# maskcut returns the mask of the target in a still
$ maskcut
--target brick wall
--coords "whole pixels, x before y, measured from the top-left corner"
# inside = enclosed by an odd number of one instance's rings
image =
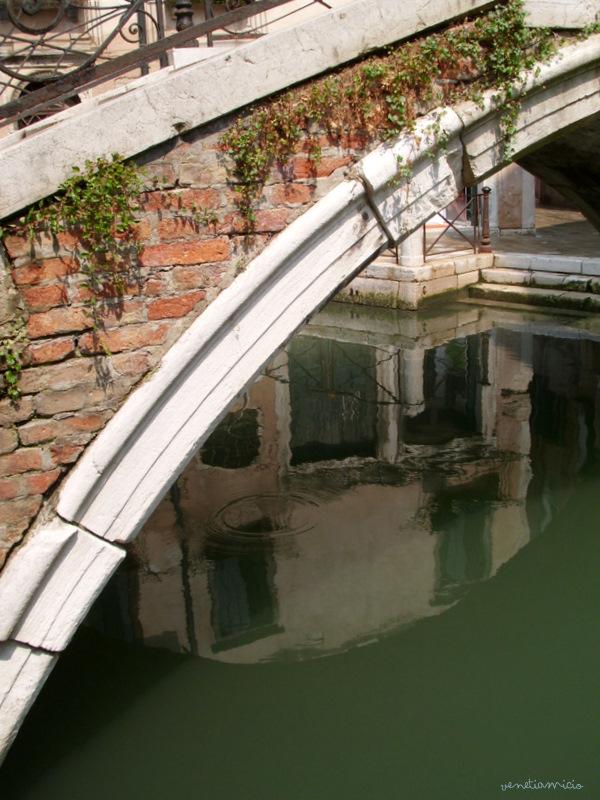
[[[0,568],[12,547],[19,543],[44,502],[57,489],[62,478],[140,380],[156,367],[163,355],[183,331],[270,239],[344,178],[345,168],[364,153],[362,141],[337,142],[322,136],[323,157],[317,166],[310,162],[302,145],[286,167],[273,171],[258,208],[254,235],[244,235],[245,226],[236,209],[234,188],[228,180],[228,161],[218,146],[225,122],[164,145],[141,158],[151,190],[142,196],[137,235],[142,245],[138,271],[120,302],[108,300],[103,331],[95,335],[85,302],[87,293],[73,257],[78,242],[73,236],[43,237],[35,243],[13,236],[5,237],[5,254],[26,320],[29,339],[20,385],[22,396],[16,405],[5,399],[0,402]],[[218,220],[209,226],[195,222],[190,211],[193,206],[213,212]]]

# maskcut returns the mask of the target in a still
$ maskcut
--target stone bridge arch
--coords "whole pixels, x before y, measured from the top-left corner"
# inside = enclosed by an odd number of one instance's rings
[[[1,744],[7,747],[51,667],[125,553],[124,545],[137,534],[148,515],[232,402],[274,352],[313,313],[385,246],[403,239],[450,202],[466,186],[482,180],[503,166],[500,116],[490,92],[481,107],[470,103],[437,112],[419,121],[416,131],[369,153],[340,182],[292,222],[255,257],[244,272],[222,292],[169,349],[153,376],[133,393],[85,453],[61,487],[56,505],[43,508],[25,544],[12,556],[0,580],[1,623],[0,704],[2,711]],[[534,166],[559,135],[581,154],[575,143],[579,130],[593,130],[600,118],[600,35],[566,49],[525,83],[513,146],[515,160]],[[583,197],[592,219],[600,183],[592,173]],[[412,176],[398,180],[398,160],[412,165]],[[443,151],[437,151],[440,136],[444,142]],[[582,142],[592,143],[593,137],[585,135]]]

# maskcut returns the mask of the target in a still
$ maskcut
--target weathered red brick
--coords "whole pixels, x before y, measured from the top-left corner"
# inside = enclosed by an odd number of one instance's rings
[[[30,310],[43,310],[61,305],[67,302],[67,293],[64,286],[53,284],[55,285],[37,286],[26,289],[23,289],[21,293]]]
[[[155,301],[148,304],[148,313],[149,319],[158,319],[183,317],[193,309],[196,304],[205,298],[205,291],[196,291],[187,294]]]
[[[92,359],[71,359],[67,362],[27,368],[21,373],[20,384],[20,389],[23,394],[30,394],[47,389],[64,390],[95,382],[97,377],[94,363]]]
[[[53,439],[59,434],[60,428],[60,423],[55,420],[42,419],[44,420],[34,420],[19,427],[19,435],[22,445],[27,446],[38,444]]]
[[[152,234],[152,225],[149,219],[140,219],[133,227],[133,234],[134,238],[138,241],[146,240],[150,238]]]
[[[185,217],[175,217],[173,218],[165,219],[159,222],[158,230],[159,238],[163,241],[196,238],[201,234],[201,226],[193,220]]]
[[[344,156],[337,156],[323,157],[320,161],[316,162],[306,157],[298,156],[293,158],[291,163],[293,174],[296,179],[320,177],[328,177],[336,170],[352,163],[354,159],[349,155]]]
[[[34,474],[28,474],[23,476],[22,483],[24,486],[25,494],[29,495],[44,494],[58,479],[62,473],[60,467],[46,472]]]
[[[116,353],[126,350],[133,350],[146,346],[162,344],[166,339],[169,328],[168,324],[141,324],[137,325],[130,325],[123,327],[95,333],[87,333],[79,338],[79,347],[83,353],[96,353],[108,351],[112,353]]]
[[[0,454],[4,454],[9,453],[15,450],[18,444],[18,436],[16,430],[13,428],[4,428],[0,428]]]
[[[144,294],[148,296],[161,296],[169,291],[169,284],[166,276],[162,276],[158,277],[152,277],[147,280],[144,285]]]
[[[195,266],[181,267],[174,268],[172,275],[173,286],[177,289],[192,289],[204,287],[210,282],[209,273],[213,271],[218,272],[218,268],[210,268],[200,265]]]
[[[231,213],[225,215],[221,221],[217,223],[216,227],[217,233],[234,234],[243,234],[247,233],[250,227],[249,221],[239,213]]]
[[[32,445],[50,441],[59,437],[76,437],[80,434],[94,432],[102,428],[108,418],[107,414],[91,413],[85,413],[61,419],[37,419],[19,427],[20,440],[23,445]]]
[[[5,425],[23,421],[31,418],[34,413],[34,405],[32,397],[22,397],[16,402],[7,399],[0,401],[0,424]]]
[[[151,237],[152,233],[152,222],[146,217],[145,217],[132,224],[130,228],[123,232],[115,233],[115,239],[122,241],[142,241]]]
[[[81,248],[82,244],[80,237],[73,233],[69,232],[61,232],[56,235],[56,240],[60,248],[70,250],[76,250]]]
[[[0,478],[0,501],[6,501],[21,496],[26,493],[24,492],[22,476],[18,475],[8,477]]]
[[[148,354],[143,352],[128,352],[112,357],[112,366],[117,373],[123,375],[132,375],[141,376],[145,374],[151,366]]]
[[[163,191],[151,192],[147,193],[142,202],[142,208],[149,211],[186,210],[191,211],[194,206],[199,210],[206,208],[216,208],[220,203],[220,193],[213,189],[183,189],[185,190]]]
[[[77,460],[78,457],[83,450],[85,446],[69,443],[54,444],[50,449],[53,461],[56,464],[63,464],[72,463]]]
[[[56,334],[85,330],[91,326],[90,314],[85,308],[56,308],[48,311],[30,315],[28,322],[28,333],[31,338],[40,338],[50,336]]]
[[[195,156],[194,161],[190,163],[182,163],[178,169],[178,177],[180,184],[188,184],[199,187],[212,187],[226,184],[227,180],[227,170],[221,165],[212,153],[207,157]]]
[[[118,324],[123,325],[134,323],[140,323],[145,321],[145,302],[141,299],[134,299],[132,300],[125,300],[106,303],[101,311],[101,315],[102,323],[107,326],[113,326]]]
[[[94,432],[102,428],[110,415],[95,413],[83,413],[85,414],[76,415],[64,419],[60,421],[60,425],[63,432]]]
[[[28,285],[42,283],[54,280],[79,271],[76,261],[70,258],[64,257],[47,259],[37,264],[31,264],[13,269],[13,281],[18,285]]]
[[[8,558],[12,549],[24,538],[24,529],[13,525],[4,525],[0,523],[0,569],[2,569]]]
[[[61,474],[61,469],[54,469],[47,472],[29,472],[24,475],[15,475],[8,478],[0,478],[0,500],[11,500],[16,497],[26,497],[33,494],[43,494],[57,481]]]
[[[0,476],[14,475],[20,473],[33,470],[39,470],[43,469],[43,452],[39,447],[19,449],[9,454],[0,457]]]
[[[32,343],[28,347],[25,352],[25,359],[28,364],[42,364],[51,362],[60,361],[75,352],[75,343],[72,337],[65,338],[48,340],[48,341]]]
[[[22,480],[20,475],[13,475],[8,478],[0,478],[0,500],[11,500],[15,497],[20,497],[25,493],[22,488]]]
[[[4,525],[23,525],[23,530],[26,528],[33,517],[38,511],[41,505],[43,497],[39,496],[24,498],[0,503],[0,519]]]
[[[274,185],[269,192],[270,202],[274,204],[305,204],[311,201],[314,191],[314,187],[305,184],[291,183]]]
[[[283,208],[277,209],[269,209],[261,210],[256,213],[256,218],[253,229],[256,233],[273,232],[278,232],[282,230],[286,227],[289,215],[288,209]]]
[[[149,246],[143,249],[140,258],[141,265],[146,267],[155,266],[184,265],[223,261],[229,256],[229,242],[225,237],[203,240],[191,242],[156,245]]]
[[[32,252],[32,244],[28,236],[14,235],[8,235],[4,237],[3,243],[10,258],[15,258],[27,255]]]
[[[79,410],[88,404],[89,398],[89,394],[84,388],[79,387],[64,391],[48,391],[40,392],[34,396],[34,403],[36,412],[43,416],[50,416],[61,412]]]
[[[94,296],[99,299],[106,300],[115,304],[120,304],[123,298],[140,295],[141,289],[140,285],[136,282],[125,283],[121,291],[114,286],[107,286],[102,289],[94,292],[84,285],[80,284],[71,287],[70,292],[70,302],[74,304],[86,303]]]
[[[185,189],[182,193],[184,205],[189,208],[193,208],[194,204],[199,211],[206,208],[215,208],[219,206],[221,202],[221,195],[217,190],[209,188],[203,189],[192,188],[190,189]]]
[[[149,180],[156,186],[166,187],[167,186],[171,186],[175,183],[176,177],[175,170],[173,165],[158,161],[156,161],[145,165],[145,172]]]

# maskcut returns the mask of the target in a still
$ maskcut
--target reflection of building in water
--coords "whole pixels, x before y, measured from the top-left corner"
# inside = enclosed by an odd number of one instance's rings
[[[517,326],[524,317],[494,310],[495,321],[479,309],[404,316],[384,311],[368,314],[336,305],[323,312],[269,367],[212,435],[146,525],[132,552],[137,569],[121,573],[112,587],[133,619],[133,636],[154,644],[218,659],[243,662],[324,655],[354,646],[447,609],[474,584],[490,577],[546,524],[564,497],[554,490],[577,476],[598,444],[600,346],[571,331],[567,340],[565,330],[543,323]]]

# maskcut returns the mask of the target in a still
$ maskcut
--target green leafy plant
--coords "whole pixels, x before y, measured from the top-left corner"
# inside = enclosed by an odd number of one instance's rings
[[[413,172],[413,168],[411,163],[405,161],[402,155],[396,155],[397,170],[397,174],[398,182],[404,180],[408,181],[412,176]]]
[[[593,35],[600,33],[600,20],[596,20],[595,22],[589,24],[582,29],[580,33],[580,39],[585,39]]]
[[[255,206],[273,167],[286,167],[302,141],[309,158],[316,164],[321,156],[321,142],[324,133],[334,144],[360,137],[365,144],[397,137],[399,133],[413,130],[416,118],[437,107],[468,99],[481,103],[484,90],[496,87],[496,103],[501,107],[505,157],[510,159],[510,145],[515,133],[523,74],[545,60],[555,51],[555,38],[551,31],[526,27],[522,0],[507,0],[481,16],[419,39],[394,47],[304,86],[287,91],[256,106],[230,127],[222,138],[222,147],[231,158],[240,211],[251,227],[255,217]],[[447,143],[440,129],[441,140],[435,154],[445,151]]]
[[[139,247],[135,229],[138,198],[143,186],[141,171],[135,164],[127,163],[116,153],[110,158],[100,158],[96,161],[86,161],[83,169],[74,166],[72,176],[62,183],[56,195],[51,200],[44,200],[30,208],[20,228],[27,232],[32,240],[44,232],[56,235],[66,232],[74,234],[79,242],[73,253],[84,277],[83,286],[88,289],[87,305],[91,313],[94,328],[99,327],[103,303],[122,297],[126,286],[134,279]]]
[[[28,235],[33,242],[45,232],[55,236],[67,232],[73,235],[77,244],[72,251],[84,279],[81,284],[88,290],[85,302],[90,314],[91,327],[96,331],[100,328],[104,305],[118,303],[128,285],[134,278],[139,248],[135,228],[138,197],[143,187],[141,171],[133,164],[127,163],[116,153],[110,158],[101,158],[96,161],[86,161],[84,168],[74,167],[72,176],[62,183],[54,197],[43,200],[30,208],[25,216],[13,224],[5,225],[0,231],[0,236],[12,233]],[[0,394],[16,401],[19,396],[18,382],[21,370],[21,355],[27,343],[23,320],[13,322],[11,331],[0,339]]]
[[[17,401],[21,397],[18,384],[22,367],[22,353],[27,343],[24,322],[20,316],[8,326],[4,326],[5,330],[0,337],[0,397],[7,397],[13,401]]]

